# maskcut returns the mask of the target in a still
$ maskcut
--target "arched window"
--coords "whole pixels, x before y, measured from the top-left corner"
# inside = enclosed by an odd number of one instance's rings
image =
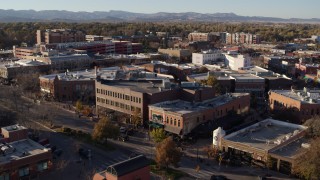
[[[178,123],[178,127],[180,127],[180,123],[181,123],[179,118]]]
[[[167,116],[166,121],[167,125],[169,122],[169,118]]]
[[[176,126],[177,122],[176,118],[175,120],[174,118],[174,126]]]
[[[173,122],[173,119],[171,117],[170,119],[170,123],[172,126]]]

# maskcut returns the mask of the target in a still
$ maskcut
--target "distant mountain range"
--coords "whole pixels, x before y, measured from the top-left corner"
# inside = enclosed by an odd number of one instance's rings
[[[267,22],[290,23],[320,23],[320,18],[305,19],[293,18],[287,19],[271,17],[249,16],[240,16],[233,13],[197,13],[193,12],[175,13],[160,12],[151,14],[141,13],[135,13],[124,11],[117,11],[113,10],[104,12],[103,11],[87,12],[83,11],[79,12],[52,10],[34,11],[36,10],[4,10],[0,9],[0,22],[55,22],[59,21],[68,22],[123,22],[125,21],[130,22],[134,21],[147,22],[187,22],[191,21],[206,22]]]

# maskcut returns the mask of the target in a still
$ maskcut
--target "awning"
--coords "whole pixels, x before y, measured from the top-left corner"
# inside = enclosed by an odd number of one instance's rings
[[[156,128],[163,128],[164,126],[164,125],[150,121],[149,123],[149,127]]]
[[[176,127],[172,126],[168,126],[166,125],[164,129],[166,131],[179,135],[181,134],[181,130],[183,129]]]

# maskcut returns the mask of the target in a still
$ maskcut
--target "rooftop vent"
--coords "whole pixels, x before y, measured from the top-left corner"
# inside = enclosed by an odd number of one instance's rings
[[[308,143],[303,143],[302,142],[301,147],[306,148],[306,149],[311,147],[312,146]]]

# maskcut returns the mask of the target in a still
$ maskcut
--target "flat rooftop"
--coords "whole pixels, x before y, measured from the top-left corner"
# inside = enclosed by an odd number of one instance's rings
[[[3,130],[9,131],[7,132],[20,130],[24,129],[28,129],[26,127],[16,124],[17,125],[13,125],[0,128]]]
[[[230,77],[234,78],[236,81],[241,81],[252,80],[256,82],[259,81],[264,82],[264,78],[262,78],[258,76],[250,74],[230,74]]]
[[[302,137],[282,147],[272,151],[270,153],[284,157],[288,158],[293,159],[305,151],[307,149],[302,147],[303,144],[309,144],[309,142],[306,138]]]
[[[199,74],[194,74],[187,76],[190,78],[196,80],[207,80],[208,78],[208,73],[203,73]],[[227,80],[234,79],[229,76],[222,76],[218,75],[220,76],[214,76],[219,80]]]
[[[266,73],[270,72],[269,70],[262,68],[258,66],[252,66],[248,67],[245,67],[240,69],[246,71],[247,73],[254,74],[257,72],[260,73]]]
[[[205,110],[215,108],[213,107],[218,107],[222,105],[232,101],[242,96],[247,96],[250,94],[248,93],[230,93],[232,94],[224,95],[211,99],[201,102],[193,103],[186,101],[181,100],[167,101],[150,105],[149,104],[149,108],[159,109],[159,110],[172,112],[177,113],[182,115],[185,114],[192,113]]]
[[[290,123],[288,123],[272,119],[269,118],[238,131],[230,134],[224,137],[224,139],[249,146],[255,148],[268,151],[273,148],[290,139],[306,129],[307,127]]]
[[[3,154],[4,151],[5,156],[0,156],[0,164],[3,164],[8,163],[12,161],[19,160],[28,157],[32,156],[37,155],[48,152],[49,150],[41,145],[29,139],[23,139],[25,140],[21,140],[10,143],[4,144],[0,144],[0,150]]]
[[[71,81],[92,80],[96,79],[95,70],[96,69],[92,69],[88,70],[72,72],[63,73],[40,76],[40,79],[44,79],[53,80],[57,75],[60,80]],[[97,71],[97,75],[101,76],[102,78],[109,79],[111,80],[116,78],[117,72],[117,71],[121,69],[118,67],[111,67],[107,68],[101,68],[98,70]]]
[[[23,59],[21,60],[20,60],[4,64],[2,64],[1,63],[0,68],[10,68],[23,67],[30,66],[28,67],[33,66],[40,66],[47,65],[49,64],[40,61],[36,61]]]
[[[111,81],[107,81],[101,80],[101,84],[105,84],[105,85],[117,87],[117,88],[130,89],[133,91],[152,94],[157,93],[163,91],[168,91],[177,87],[177,86],[173,84],[172,83],[171,88],[167,89],[163,88],[162,81],[160,80],[155,81],[139,80],[127,80]],[[161,87],[161,91],[160,89]]]
[[[83,58],[92,59],[86,54],[73,54],[71,55],[63,55],[55,56],[51,56],[48,58],[52,61],[58,61],[62,60],[60,61],[69,60],[77,60],[79,58]]]
[[[316,89],[308,92],[304,92],[303,90],[274,90],[270,91],[281,95],[295,100],[305,104],[320,104],[320,89]],[[310,98],[310,93],[312,94],[312,98]],[[309,92],[309,96],[308,94]]]

